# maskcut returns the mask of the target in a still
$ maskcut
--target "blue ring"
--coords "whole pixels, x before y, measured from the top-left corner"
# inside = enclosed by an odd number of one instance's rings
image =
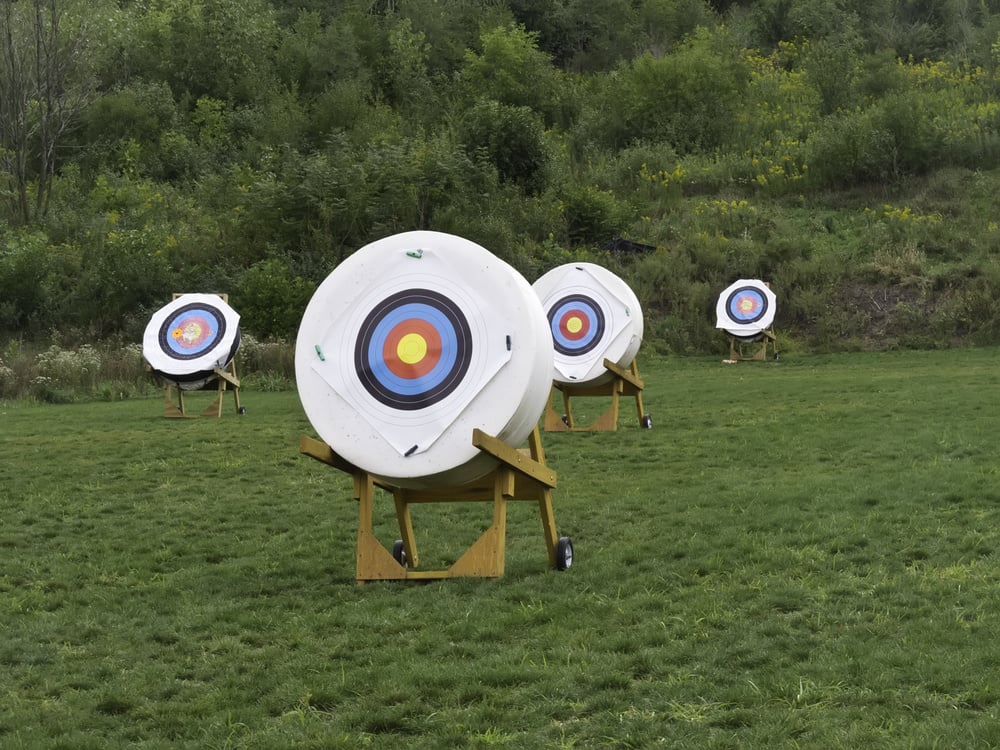
[[[463,381],[471,363],[473,348],[472,335],[467,320],[459,307],[444,295],[428,289],[412,289],[398,292],[383,300],[370,311],[362,323],[355,344],[354,359],[355,371],[361,383],[370,395],[381,403],[392,408],[409,411],[431,407],[450,395]],[[408,319],[419,319],[433,326],[441,338],[442,348],[440,361],[426,375],[412,379],[400,378],[391,372],[383,358],[383,348],[389,334],[395,326]]]
[[[605,321],[603,312],[598,304],[592,299],[584,295],[577,294],[563,297],[550,307],[548,317],[555,350],[561,354],[573,356],[579,356],[587,353],[594,349],[600,341],[604,333]],[[590,325],[587,333],[584,337],[577,339],[567,339],[560,330],[560,322],[565,314],[572,310],[579,310],[587,319]]]
[[[211,307],[198,303],[191,303],[180,308],[162,324],[158,336],[160,347],[164,354],[174,359],[183,360],[189,360],[199,358],[219,344],[226,332],[226,324],[225,319],[221,312]],[[200,316],[210,323],[214,323],[214,332],[195,348],[179,346],[171,334],[183,319],[195,316]]]
[[[767,298],[762,293],[759,289],[749,286],[744,286],[733,291],[729,296],[726,303],[726,310],[731,320],[738,323],[745,324],[753,323],[761,319],[767,312],[769,305]],[[745,315],[741,313],[736,309],[734,304],[737,298],[744,295],[753,297],[759,304],[757,312],[750,315]]]
[[[413,396],[436,388],[443,382],[453,368],[458,354],[458,341],[453,327],[446,316],[438,309],[424,303],[415,302],[405,304],[390,311],[379,321],[372,334],[367,353],[368,361],[372,374],[384,387],[390,391],[408,396]],[[383,359],[384,344],[390,333],[399,323],[412,318],[426,321],[434,327],[441,339],[442,345],[441,355],[438,362],[430,372],[420,377],[411,379],[402,378],[392,372]]]

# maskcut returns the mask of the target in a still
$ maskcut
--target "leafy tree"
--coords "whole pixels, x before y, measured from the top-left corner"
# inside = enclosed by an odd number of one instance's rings
[[[631,0],[610,0],[599,3],[588,0],[548,0],[542,3],[535,0],[507,0],[515,16],[525,27],[538,32],[540,48],[551,56],[557,66],[564,70],[582,73],[592,73],[613,68],[622,61],[631,58],[638,46],[636,41],[641,38],[641,22]]]
[[[331,86],[350,81],[366,89],[370,86],[371,72],[369,68],[365,48],[369,43],[357,30],[357,24],[344,19],[334,23],[325,22],[318,11],[301,12],[290,26],[282,29],[275,55],[275,74],[284,87],[297,92],[307,101],[321,94]],[[374,29],[370,29],[369,36],[374,35]]]
[[[47,212],[54,177],[58,166],[59,150],[67,133],[75,124],[90,98],[92,88],[86,57],[87,26],[84,18],[76,13],[81,7],[59,0],[33,0],[26,2],[4,0],[0,5],[0,166],[12,186],[12,217],[23,225],[39,219]]]
[[[858,60],[852,49],[845,43],[832,39],[822,39],[809,43],[803,57],[803,65],[808,79],[818,92],[821,104],[821,114],[826,115],[851,106],[854,91],[855,71]]]
[[[539,113],[552,113],[560,85],[559,77],[548,56],[537,48],[537,33],[527,31],[523,26],[509,26],[485,31],[481,36],[481,52],[467,51],[464,64],[459,75],[462,90],[469,99],[490,99],[505,105],[530,108]]]
[[[78,143],[80,149],[87,154],[80,162],[89,165],[94,174],[105,168],[114,168],[123,162],[126,149],[138,146],[141,162],[136,166],[142,173],[158,177],[170,177],[171,169],[164,165],[160,153],[161,141],[168,140],[167,134],[177,126],[177,113],[170,90],[161,82],[149,82],[135,80],[97,97],[83,115],[84,124]]]
[[[715,15],[710,5],[704,0],[643,0],[638,10],[638,23],[644,34],[646,47],[655,57],[666,53],[699,27],[711,28],[715,23]]]
[[[748,79],[748,71],[744,69],[735,49],[724,34],[701,29],[669,55],[657,59],[647,52],[608,76],[599,79],[595,95],[582,119],[580,130],[584,137],[605,148],[619,148],[642,141],[670,143],[680,154],[723,147],[733,133],[732,123],[737,120]]]
[[[532,194],[541,192],[547,184],[550,155],[541,119],[527,106],[515,106],[484,98],[467,111],[460,123],[460,138],[469,153],[482,155],[495,167],[501,181],[515,184]]]
[[[134,9],[135,25],[128,51],[131,75],[164,81],[177,96],[185,95],[193,101],[205,96],[229,102],[248,103],[275,87],[274,53],[279,41],[279,31],[272,6],[267,0],[151,0],[150,6]]]
[[[269,258],[253,265],[242,277],[233,296],[233,304],[240,310],[241,327],[259,337],[288,337],[293,336],[301,320],[302,314],[315,289],[315,284],[299,276],[292,276],[288,265],[278,258]]]

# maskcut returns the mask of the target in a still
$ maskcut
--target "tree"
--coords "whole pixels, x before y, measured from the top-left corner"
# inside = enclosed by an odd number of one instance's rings
[[[88,80],[84,58],[87,36],[83,21],[69,14],[70,4],[56,0],[31,0],[27,2],[0,0],[0,165],[11,188],[12,214],[17,223],[28,224],[43,217],[47,210],[57,166],[57,153],[63,138],[75,123],[89,101],[92,88]]]

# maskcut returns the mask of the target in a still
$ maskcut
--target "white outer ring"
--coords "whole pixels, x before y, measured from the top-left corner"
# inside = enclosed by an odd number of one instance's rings
[[[553,350],[545,313],[529,284],[515,269],[479,245],[454,235],[424,230],[397,234],[368,244],[340,263],[318,287],[305,310],[296,340],[295,359],[297,389],[307,417],[319,436],[347,461],[394,486],[417,488],[452,486],[476,479],[491,470],[497,463],[472,445],[473,429],[478,428],[518,448],[536,426],[550,393]],[[505,347],[508,334],[511,338],[510,358],[456,413],[433,407],[422,410],[427,431],[435,435],[429,447],[406,457],[389,440],[397,428],[413,429],[414,413],[403,414],[397,425],[387,421],[377,429],[363,399],[343,397],[317,369],[317,344],[328,339],[331,326],[362,318],[357,307],[370,309],[383,298],[372,300],[372,289],[381,290],[417,273],[423,287],[436,275],[461,285],[468,298],[491,311],[491,319],[470,322],[474,348],[487,346],[487,342],[474,338],[481,329]],[[334,357],[341,374],[353,369],[353,348],[349,351],[322,351],[323,363]],[[353,345],[358,340],[352,331],[347,335]]]

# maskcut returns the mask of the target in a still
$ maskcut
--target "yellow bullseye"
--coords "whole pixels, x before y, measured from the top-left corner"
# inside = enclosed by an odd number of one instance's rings
[[[426,341],[423,336],[414,333],[404,335],[397,346],[397,356],[400,361],[406,364],[415,364],[423,360],[427,354],[428,347]]]
[[[583,327],[583,321],[579,317],[573,316],[567,320],[566,324],[566,328],[568,332],[573,333],[578,333]]]

